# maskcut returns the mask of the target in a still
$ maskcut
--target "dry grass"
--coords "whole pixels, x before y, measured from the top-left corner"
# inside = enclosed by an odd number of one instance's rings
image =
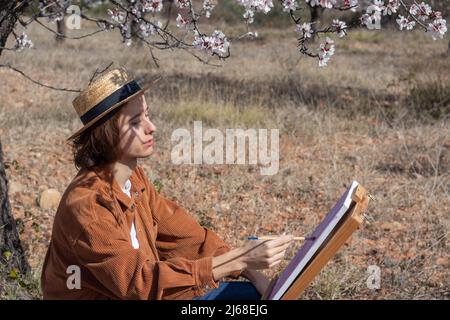
[[[315,280],[303,297],[310,299],[384,299],[388,298],[413,299],[448,298],[449,274],[450,173],[449,76],[450,59],[444,56],[447,42],[433,42],[421,34],[389,32],[376,34],[357,30],[350,39],[337,42],[337,55],[328,68],[318,69],[315,61],[298,56],[293,35],[275,29],[259,30],[261,40],[232,44],[233,56],[218,67],[202,65],[184,52],[158,53],[165,78],[148,95],[158,132],[157,154],[141,163],[152,181],[161,181],[163,194],[176,200],[196,215],[201,223],[214,229],[232,245],[239,245],[248,234],[291,232],[302,236],[314,229],[345,187],[354,179],[363,184],[379,201],[370,205],[370,214],[376,221],[355,233],[351,241]],[[52,91],[33,85],[18,75],[6,70],[0,70],[0,84],[4,91],[0,98],[0,132],[7,162],[15,164],[8,167],[9,181],[25,184],[25,191],[9,195],[14,215],[23,226],[22,238],[32,265],[36,285],[50,234],[54,211],[39,209],[35,200],[42,190],[51,187],[63,191],[76,172],[64,139],[80,125],[71,105],[72,94]],[[64,46],[55,47],[53,39],[37,26],[28,35],[36,42],[36,49],[18,54],[4,53],[1,61],[11,63],[42,81],[66,87],[80,88],[86,84],[95,68],[112,61],[141,73],[156,71],[148,52],[139,47],[124,48],[116,34],[109,33],[82,41],[67,41]],[[280,170],[276,176],[261,176],[255,166],[173,166],[170,161],[170,133],[179,126],[192,130],[193,120],[204,120],[204,126],[223,128],[267,127],[280,129]],[[372,291],[366,287],[368,265],[378,265],[381,269],[381,290]],[[21,294],[14,285],[0,294],[5,298],[26,297],[28,290]],[[287,258],[291,258],[297,248],[291,248]],[[284,266],[267,273],[272,276]],[[30,289],[34,298],[40,294]]]

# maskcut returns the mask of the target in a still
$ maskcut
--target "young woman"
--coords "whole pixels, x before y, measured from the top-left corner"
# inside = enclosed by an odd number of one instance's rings
[[[256,270],[272,267],[280,262],[292,237],[284,236],[268,241],[250,241],[242,247],[233,249],[219,238],[214,232],[200,226],[190,214],[175,203],[158,194],[141,167],[137,166],[137,159],[150,157],[155,145],[153,134],[156,128],[149,118],[149,109],[143,93],[151,84],[143,88],[122,69],[116,69],[99,78],[81,93],[73,102],[75,109],[84,125],[81,129],[69,138],[72,142],[75,166],[80,170],[64,193],[55,216],[51,241],[44,262],[41,281],[44,299],[258,299],[268,286],[269,280]],[[218,282],[228,276],[237,278],[241,274],[252,282]]]

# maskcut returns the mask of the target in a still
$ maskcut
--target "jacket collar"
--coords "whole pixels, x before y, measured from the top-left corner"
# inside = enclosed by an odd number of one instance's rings
[[[123,191],[116,180],[114,178],[111,171],[109,170],[107,166],[101,166],[94,169],[94,173],[99,179],[99,190],[101,195],[108,200],[112,200],[115,198],[124,206],[128,209],[137,201],[141,198],[142,194],[145,190],[145,185],[143,181],[139,178],[137,171],[138,170],[137,165],[134,169],[130,177],[130,181],[132,185],[131,192],[131,198],[128,197]]]

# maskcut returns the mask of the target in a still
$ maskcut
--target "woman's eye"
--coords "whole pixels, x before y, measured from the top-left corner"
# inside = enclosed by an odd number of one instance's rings
[[[131,124],[134,126],[139,124],[141,122],[132,122]]]

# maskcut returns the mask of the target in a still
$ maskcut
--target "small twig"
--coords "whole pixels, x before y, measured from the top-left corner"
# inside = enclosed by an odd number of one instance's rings
[[[172,6],[173,2],[169,2],[169,4],[167,16],[167,20],[165,25],[163,29],[165,31],[167,28],[170,22],[170,19],[172,10]]]
[[[0,64],[0,68],[8,68],[20,74],[27,79],[34,83],[43,87],[48,88],[53,90],[71,92],[76,92],[78,93],[82,91],[80,90],[54,87],[54,86],[42,83],[32,78],[23,72],[23,71],[16,68],[8,64]]]
[[[91,84],[97,75],[102,73],[109,69],[113,63],[114,62],[110,62],[109,65],[100,71],[99,71],[98,67],[95,71],[93,75],[90,80],[88,85],[92,85]]]
[[[41,22],[37,19],[35,19],[36,22],[43,27],[49,31],[62,38],[74,40],[78,40],[89,37],[101,32],[103,32],[107,29],[100,29],[95,31],[91,33],[80,36],[74,37],[68,36],[58,32],[50,28]]]
[[[154,55],[153,50],[150,46],[149,49],[152,59],[154,62],[157,68],[159,68],[160,67],[158,62],[158,58]]]

